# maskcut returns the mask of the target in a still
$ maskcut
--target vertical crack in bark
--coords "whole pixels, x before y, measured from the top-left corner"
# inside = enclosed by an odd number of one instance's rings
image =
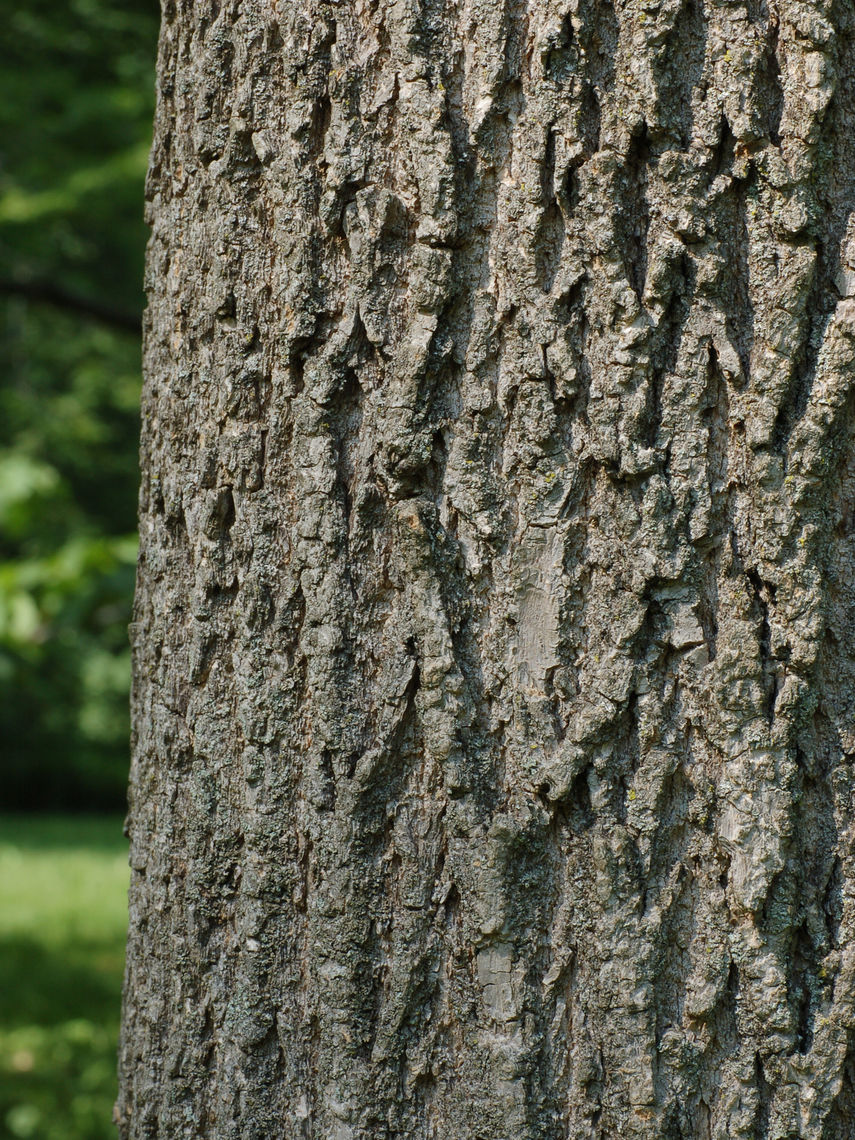
[[[666,150],[675,145],[682,150],[688,149],[692,139],[694,122],[693,100],[703,77],[707,42],[707,27],[702,0],[681,0],[673,26],[667,34],[657,60],[657,94],[656,123],[663,136]]]
[[[749,567],[746,571],[746,575],[751,585],[760,620],[759,643],[760,658],[765,696],[765,714],[767,721],[771,724],[774,718],[776,697],[778,688],[778,680],[776,668],[771,649],[771,630],[769,620],[769,604],[774,602],[775,592],[773,587],[763,582],[757,570]]]
[[[752,289],[750,235],[748,207],[753,200],[756,187],[756,175],[752,165],[746,177],[733,179],[732,230],[726,247],[733,260],[731,267],[733,289],[726,319],[731,332],[731,339],[740,360],[742,381],[748,383],[751,375],[751,356],[754,345],[754,309],[756,293]]]
[[[710,157],[709,170],[709,181],[712,186],[720,176],[729,172],[733,166],[735,145],[736,141],[729,121],[725,113],[721,113],[716,141]]]
[[[754,1125],[754,1140],[768,1140],[770,1120],[770,1106],[772,1098],[772,1091],[766,1079],[763,1061],[760,1052],[756,1052],[754,1060],[755,1080],[758,1101]]]
[[[852,60],[853,29],[850,20],[842,20],[839,37],[835,38],[837,81],[824,115],[824,123],[828,124],[828,145],[816,167],[816,184],[812,199],[815,221],[807,230],[815,244],[816,262],[809,293],[805,299],[801,341],[796,350],[790,384],[781,403],[775,425],[775,444],[786,458],[788,443],[796,425],[804,415],[814,387],[821,350],[840,294],[841,282],[846,281],[847,233],[855,206],[855,178],[852,166],[854,149],[849,128],[853,113],[852,81],[855,76]]]
[[[627,277],[639,300],[643,295],[647,269],[647,240],[649,220],[648,188],[650,153],[647,123],[643,122],[633,131],[624,163],[620,188],[622,202],[617,217],[619,247],[623,253]]]
[[[817,241],[815,253],[815,266],[810,289],[805,305],[805,313],[810,314],[805,321],[803,337],[795,352],[790,384],[779,409],[775,424],[774,445],[784,456],[794,427],[804,414],[813,387],[824,337],[835,303],[831,280],[837,271],[836,252],[831,253],[834,263],[829,264],[829,251],[823,241]]]
[[[648,447],[656,446],[662,419],[663,388],[666,378],[673,373],[677,365],[683,331],[691,311],[694,273],[692,264],[687,254],[682,253],[673,278],[672,289],[663,313],[657,324],[651,352],[651,378],[649,392],[645,441]]]
[[[614,4],[611,0],[600,3],[595,0],[581,0],[578,11],[579,27],[578,38],[584,53],[592,91],[599,102],[603,93],[610,92],[614,84],[619,41],[619,25]],[[598,142],[594,149],[600,148]]]
[[[779,58],[780,19],[777,10],[766,10],[766,38],[763,67],[761,74],[766,88],[762,101],[768,109],[768,132],[770,141],[777,147],[781,143],[780,127],[784,106],[784,94],[781,82]]]
[[[810,1050],[813,1040],[813,1028],[816,997],[813,991],[814,981],[817,975],[818,962],[812,940],[804,923],[796,932],[793,938],[790,951],[790,968],[788,981],[789,999],[794,1013],[795,1029],[795,1045],[798,1053],[805,1054]]]
[[[550,293],[559,266],[565,237],[565,228],[563,213],[555,194],[555,136],[551,127],[547,133],[546,150],[542,165],[542,189],[544,206],[541,211],[535,238],[536,258],[536,270],[539,286],[544,293]]]

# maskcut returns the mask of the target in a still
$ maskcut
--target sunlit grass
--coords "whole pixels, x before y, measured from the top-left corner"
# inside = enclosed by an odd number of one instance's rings
[[[0,817],[0,1140],[115,1140],[111,1115],[115,1092],[115,1056],[126,922],[127,856],[119,819]]]

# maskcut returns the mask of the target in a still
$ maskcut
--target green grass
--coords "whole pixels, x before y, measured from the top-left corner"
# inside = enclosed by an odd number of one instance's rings
[[[116,1140],[111,1117],[115,1092],[115,1063],[126,922],[127,848],[118,818],[0,817],[0,1140]]]

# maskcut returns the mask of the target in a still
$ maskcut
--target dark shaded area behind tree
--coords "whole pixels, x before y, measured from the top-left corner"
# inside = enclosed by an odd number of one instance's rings
[[[127,772],[129,658],[127,636],[135,569],[140,320],[145,229],[142,219],[143,184],[154,102],[154,66],[159,9],[151,0],[129,6],[116,0],[35,0],[22,7],[7,0],[0,7],[3,66],[0,70],[0,449],[0,758],[3,767],[4,809],[122,809]]]

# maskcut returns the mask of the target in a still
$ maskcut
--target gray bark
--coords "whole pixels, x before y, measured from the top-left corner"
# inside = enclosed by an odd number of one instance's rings
[[[855,445],[855,53],[852,0],[394,0],[167,0],[160,47],[159,103],[148,193],[150,225],[140,573],[136,611],[129,943],[117,1122],[125,1139],[324,1140],[439,1139],[847,1140],[855,1130],[855,781]]]

